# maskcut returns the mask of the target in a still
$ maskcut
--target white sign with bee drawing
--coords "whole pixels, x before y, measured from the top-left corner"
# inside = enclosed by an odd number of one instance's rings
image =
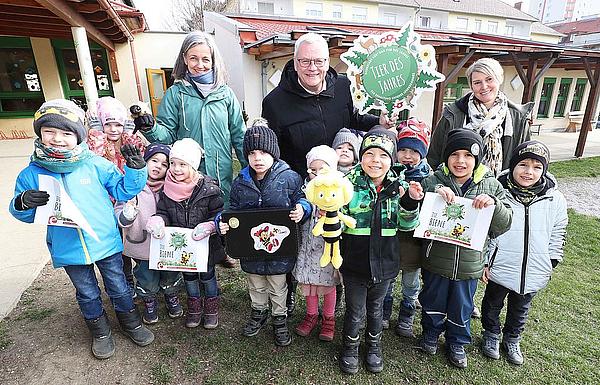
[[[209,242],[209,236],[198,242],[192,239],[192,235],[193,229],[182,228],[178,227],[165,227],[165,236],[161,239],[152,237],[150,247],[149,264],[149,268],[155,270],[162,270],[188,272],[207,272],[208,268]]]
[[[482,209],[472,208],[473,200],[456,196],[453,203],[446,203],[438,193],[427,192],[423,201],[419,215],[419,224],[414,232],[414,236],[448,243],[479,251],[483,249],[495,207],[495,204]]]

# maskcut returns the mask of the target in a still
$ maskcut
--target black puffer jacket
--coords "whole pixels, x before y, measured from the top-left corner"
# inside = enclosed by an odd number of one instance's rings
[[[288,208],[292,210],[299,202],[304,210],[303,222],[311,215],[311,206],[306,200],[302,191],[302,181],[299,175],[293,171],[284,161],[278,160],[273,165],[269,172],[262,181],[260,189],[256,184],[251,176],[249,167],[242,169],[239,175],[233,182],[230,197],[230,210],[243,210],[267,208]],[[296,262],[296,255],[268,259],[252,258],[240,259],[242,270],[248,273],[263,275],[272,275],[283,274],[291,272]]]
[[[354,107],[350,91],[350,81],[344,76],[339,76],[333,68],[329,68],[326,77],[326,89],[317,95],[308,92],[298,83],[298,74],[294,69],[293,58],[285,65],[279,85],[264,98],[262,105],[262,115],[268,122],[270,128],[274,130],[277,136],[281,152],[281,159],[285,160],[293,170],[299,173],[303,179],[307,176],[306,160],[305,156],[314,146],[321,145],[331,146],[334,138],[338,131],[343,127],[366,131],[378,123],[378,117],[373,115],[360,115]]]
[[[224,203],[223,194],[215,179],[208,176],[202,176],[191,194],[190,198],[180,202],[176,202],[165,195],[164,191],[160,191],[160,196],[157,205],[157,215],[163,218],[166,226],[180,227],[193,229],[200,223],[209,221],[213,221],[216,215],[223,210]],[[209,265],[213,265],[223,259],[225,254],[221,240],[218,235],[214,234],[209,238]]]

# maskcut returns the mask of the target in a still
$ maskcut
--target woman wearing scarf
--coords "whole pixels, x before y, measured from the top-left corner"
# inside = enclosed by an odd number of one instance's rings
[[[174,84],[168,89],[159,107],[155,123],[149,114],[135,119],[136,129],[140,129],[145,137],[151,142],[158,142],[169,145],[182,138],[192,138],[206,151],[198,170],[203,174],[208,175],[217,180],[224,194],[224,201],[228,204],[231,185],[233,177],[233,167],[232,147],[243,167],[247,165],[243,153],[243,141],[245,128],[239,103],[230,87],[226,84],[227,74],[223,60],[212,37],[204,32],[192,32],[184,39],[173,69]],[[235,262],[228,256],[222,264],[227,267],[233,267]]]
[[[444,108],[442,116],[433,133],[427,159],[434,170],[442,163],[447,134],[451,129],[462,128],[472,130],[480,134],[484,145],[483,153],[481,162],[487,166],[497,175],[503,170],[508,168],[513,150],[522,143],[530,139],[530,115],[533,108],[533,102],[522,105],[512,103],[500,89],[504,79],[503,70],[499,62],[490,58],[481,58],[475,62],[467,69],[466,73],[472,92]]]

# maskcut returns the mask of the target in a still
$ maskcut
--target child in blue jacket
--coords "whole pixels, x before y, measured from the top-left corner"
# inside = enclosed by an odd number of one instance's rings
[[[290,208],[290,219],[296,222],[306,220],[311,214],[311,206],[304,197],[301,177],[279,158],[280,152],[276,135],[267,125],[265,120],[258,120],[246,131],[243,146],[244,153],[249,165],[240,171],[239,176],[233,181],[230,197],[230,210],[242,210],[272,208]],[[249,292],[252,303],[251,317],[243,329],[243,335],[250,337],[256,335],[268,320],[270,301],[275,341],[277,346],[288,346],[291,342],[291,336],[288,329],[286,300],[288,287],[286,281],[286,274],[291,272],[296,262],[296,256],[263,259],[257,258],[241,259],[241,269],[247,273]],[[225,234],[229,229],[228,224],[222,222],[217,218],[221,234]]]
[[[134,304],[123,272],[121,255],[123,248],[110,196],[125,201],[130,200],[140,192],[146,183],[147,173],[145,162],[138,149],[128,145],[121,148],[126,161],[125,176],[111,162],[90,152],[85,142],[87,133],[83,124],[84,112],[73,102],[61,99],[45,102],[34,115],[34,131],[38,137],[34,143],[35,148],[30,163],[19,175],[16,181],[14,198],[10,202],[9,210],[14,217],[26,223],[33,223],[37,207],[46,205],[50,198],[49,192],[39,190],[39,175],[45,175],[56,178],[95,233],[96,238],[81,228],[49,225],[47,232],[47,243],[54,267],[63,267],[76,288],[76,297],[86,323],[93,337],[92,352],[96,358],[103,359],[113,356],[115,349],[109,321],[103,307],[94,265],[98,268],[103,278],[105,288],[115,309],[121,328],[137,345],[146,346],[154,340],[154,335],[142,323],[139,313]]]

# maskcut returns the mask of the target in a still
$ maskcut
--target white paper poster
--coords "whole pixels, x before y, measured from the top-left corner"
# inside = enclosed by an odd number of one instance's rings
[[[439,194],[428,192],[425,196],[419,216],[420,223],[413,233],[415,237],[430,239],[457,245],[474,250],[481,251],[485,242],[495,207],[495,204],[482,209],[476,209],[472,207],[473,200],[455,196],[455,201],[449,205]]]
[[[189,272],[207,272],[208,268],[209,242],[209,236],[200,241],[196,241],[192,239],[192,235],[193,229],[174,227],[165,227],[165,236],[161,239],[151,237],[149,264],[149,268],[155,270],[163,270]]]
[[[34,223],[57,226],[80,228],[91,236],[98,242],[99,238],[81,212],[74,203],[60,182],[54,177],[47,175],[39,175],[39,190],[47,192],[50,196],[48,203],[46,205],[37,207],[34,219]]]

